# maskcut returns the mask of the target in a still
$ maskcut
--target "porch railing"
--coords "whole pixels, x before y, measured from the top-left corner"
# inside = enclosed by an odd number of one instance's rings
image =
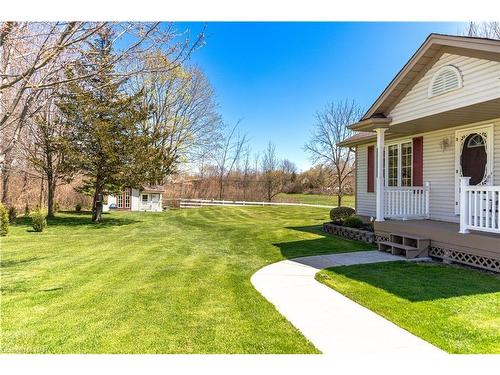
[[[468,233],[469,230],[475,230],[496,233],[500,233],[500,186],[487,186],[469,185],[470,177],[462,177],[460,183],[460,233]]]
[[[424,186],[394,187],[384,187],[384,217],[389,218],[409,219],[412,218],[429,218],[429,200],[430,184],[429,182],[425,182]]]

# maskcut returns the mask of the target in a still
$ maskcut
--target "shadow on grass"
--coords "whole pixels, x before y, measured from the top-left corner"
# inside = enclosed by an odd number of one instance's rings
[[[278,247],[280,250],[282,255],[288,259],[304,256],[337,253],[341,253],[359,251],[373,250],[375,249],[374,245],[368,244],[362,242],[350,240],[340,237],[325,234],[322,230],[322,226],[318,225],[312,226],[288,227],[286,228],[289,229],[316,235],[321,237],[288,242],[274,243],[273,245]]]
[[[365,283],[412,302],[427,301],[500,292],[500,277],[494,276],[481,271],[455,266],[431,263],[419,263],[399,261],[398,262],[380,263],[336,267],[328,269],[329,272],[344,276],[350,279]]]
[[[124,216],[120,217],[109,217],[105,214],[101,223],[95,224],[91,222],[91,213],[77,213],[71,212],[71,215],[59,216],[52,218],[47,218],[47,223],[49,227],[59,227],[57,226],[72,227],[83,226],[94,229],[99,229],[117,226],[130,225],[140,221]],[[21,217],[16,219],[13,225],[20,226],[25,226],[29,227],[28,232],[34,232],[31,228],[31,219],[28,217]]]
[[[20,265],[26,264],[29,263],[42,259],[41,257],[29,257],[31,258],[6,260],[4,259],[0,261],[0,268],[14,267]]]

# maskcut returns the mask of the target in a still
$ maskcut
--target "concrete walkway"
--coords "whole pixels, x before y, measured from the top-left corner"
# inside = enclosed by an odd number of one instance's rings
[[[298,329],[321,351],[326,354],[405,354],[412,355],[421,354],[444,353],[439,349],[344,296],[338,292],[318,282],[314,278],[316,273],[321,269],[338,266],[401,260],[404,258],[376,251],[356,252],[305,257],[282,261],[262,268],[252,276],[251,281],[255,288],[267,299]]]

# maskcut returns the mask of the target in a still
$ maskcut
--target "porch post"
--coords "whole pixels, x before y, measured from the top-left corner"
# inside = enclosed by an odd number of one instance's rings
[[[468,200],[471,197],[466,193],[465,188],[469,185],[470,181],[470,177],[460,177],[460,192],[459,196],[460,208],[460,228],[459,233],[469,233],[467,226],[469,223],[470,218],[470,214],[468,208]]]
[[[378,128],[375,129],[377,136],[377,163],[376,186],[376,221],[384,221],[384,176],[383,172],[384,152],[384,138],[385,128]]]

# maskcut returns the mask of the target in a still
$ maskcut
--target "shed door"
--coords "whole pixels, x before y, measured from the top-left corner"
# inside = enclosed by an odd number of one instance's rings
[[[455,214],[459,214],[460,206],[459,198],[460,188],[460,177],[470,177],[470,185],[492,185],[493,181],[493,130],[491,126],[457,131],[456,141],[455,166]]]

